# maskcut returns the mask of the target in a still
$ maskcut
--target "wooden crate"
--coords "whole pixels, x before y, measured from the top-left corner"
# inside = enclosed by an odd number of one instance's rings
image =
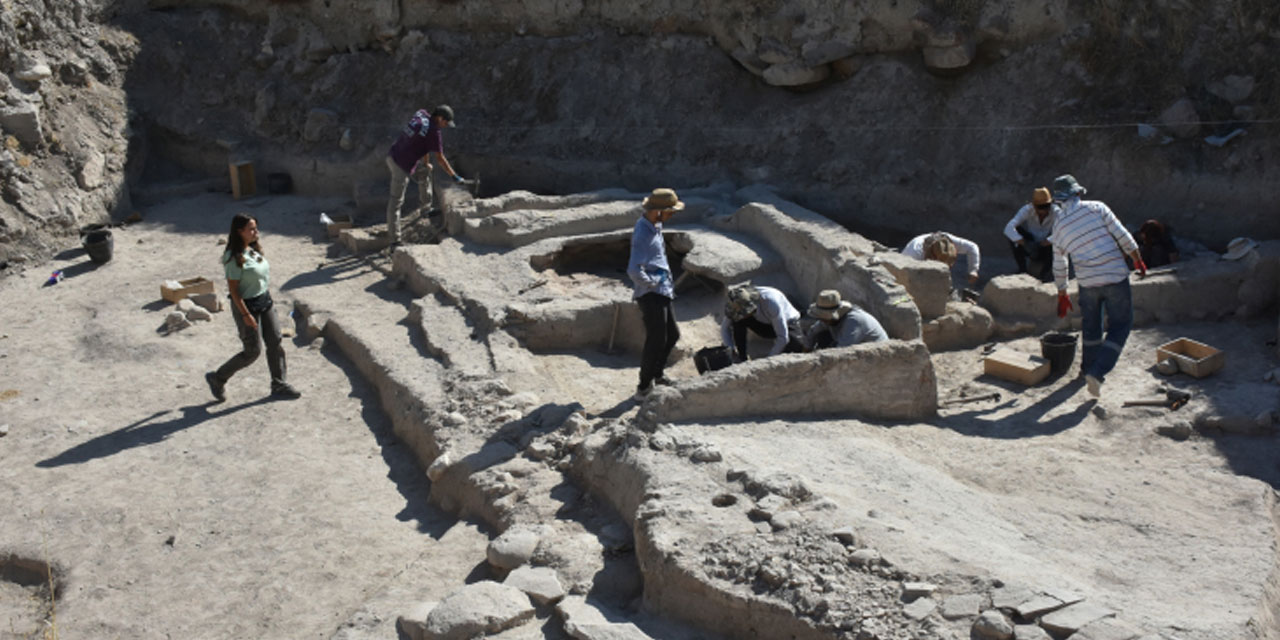
[[[984,358],[984,373],[995,377],[1029,386],[1040,383],[1048,377],[1050,372],[1050,364],[1047,359],[1027,353],[1001,348],[992,353]]]
[[[1206,344],[1188,338],[1182,337],[1161,345],[1157,349],[1157,363],[1172,358],[1177,364],[1180,371],[1199,378],[1213,374],[1225,366],[1225,352]]]
[[[175,281],[180,285],[176,288],[170,287],[168,283],[161,283],[161,297],[166,300],[175,303],[180,301],[192,294],[201,294],[205,293],[212,294],[215,290],[213,282],[203,277],[196,277]]]
[[[256,185],[252,161],[232,161],[229,165],[230,178],[233,198],[238,199],[245,197],[254,195],[256,192]]]

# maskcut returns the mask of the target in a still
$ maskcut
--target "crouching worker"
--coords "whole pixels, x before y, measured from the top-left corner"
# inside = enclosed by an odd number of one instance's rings
[[[730,348],[737,362],[748,360],[747,345],[747,332],[748,328],[757,335],[774,341],[768,356],[783,353],[799,353],[805,351],[799,322],[800,314],[780,290],[770,287],[745,284],[729,288],[725,310],[725,318],[722,324],[722,338],[724,345]]]
[[[914,237],[903,249],[901,253],[919,260],[933,260],[942,262],[951,268],[962,254],[966,257],[968,272],[968,281],[970,285],[977,283],[980,265],[980,251],[977,245],[971,241],[946,232],[939,231]]]
[[[638,402],[651,391],[654,384],[671,384],[664,374],[665,365],[670,353],[679,339],[679,331],[672,310],[674,287],[662,233],[664,223],[685,206],[672,189],[658,188],[642,201],[643,213],[636,222],[633,233],[627,272],[634,285],[633,299],[639,304],[646,335],[642,353],[638,385],[635,398]]]
[[[805,337],[805,342],[811,351],[835,347],[845,347],[870,342],[887,341],[889,338],[879,322],[871,315],[861,308],[848,301],[843,301],[839,292],[835,290],[824,290],[818,293],[816,302],[809,307],[808,316],[819,320],[811,326]]]

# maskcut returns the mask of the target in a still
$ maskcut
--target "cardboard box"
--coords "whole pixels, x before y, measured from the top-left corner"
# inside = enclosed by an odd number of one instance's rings
[[[238,200],[243,197],[255,195],[256,191],[256,185],[253,166],[252,162],[246,161],[233,161],[229,165],[230,178],[233,198]]]
[[[175,303],[180,301],[192,294],[214,293],[214,283],[203,276],[176,281],[179,286],[175,289],[167,282],[161,284],[161,297],[166,300]]]
[[[353,227],[353,219],[351,215],[343,214],[336,214],[330,217],[334,221],[330,224],[326,225],[328,238],[336,238],[339,234],[341,230]]]
[[[1176,362],[1180,371],[1198,378],[1205,377],[1216,372],[1225,366],[1225,353],[1218,349],[1206,344],[1187,338],[1178,338],[1172,341],[1159,346],[1157,350],[1157,363],[1170,358]]]
[[[984,358],[984,373],[995,377],[1029,386],[1040,383],[1048,377],[1050,372],[1050,364],[1047,359],[1027,353],[1001,348],[992,353]]]

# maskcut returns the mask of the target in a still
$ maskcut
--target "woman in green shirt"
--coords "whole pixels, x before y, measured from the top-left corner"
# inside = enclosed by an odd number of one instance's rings
[[[231,358],[216,371],[205,374],[213,396],[219,401],[225,401],[225,385],[234,374],[257,359],[265,342],[271,381],[271,395],[278,398],[293,399],[300,397],[300,393],[285,381],[286,368],[284,351],[281,347],[281,334],[269,292],[269,265],[259,242],[258,226],[256,218],[242,212],[233,218],[227,242],[227,250],[222,256],[231,302],[231,309],[242,344],[242,351]]]

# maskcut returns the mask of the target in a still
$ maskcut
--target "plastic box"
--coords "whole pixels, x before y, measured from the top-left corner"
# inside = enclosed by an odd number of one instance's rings
[[[1176,362],[1180,371],[1194,377],[1201,378],[1212,374],[1225,367],[1225,352],[1206,344],[1188,338],[1182,337],[1161,345],[1157,349],[1157,363],[1170,358]]]
[[[176,303],[182,300],[191,294],[200,294],[204,293],[213,294],[215,291],[213,282],[203,277],[197,277],[176,281],[180,286],[175,289],[170,287],[166,284],[162,282],[161,289],[161,297],[170,302]]]
[[[1050,363],[1047,359],[1027,353],[1006,349],[998,349],[984,358],[984,373],[995,377],[1029,386],[1037,384],[1045,380],[1050,374]]]

